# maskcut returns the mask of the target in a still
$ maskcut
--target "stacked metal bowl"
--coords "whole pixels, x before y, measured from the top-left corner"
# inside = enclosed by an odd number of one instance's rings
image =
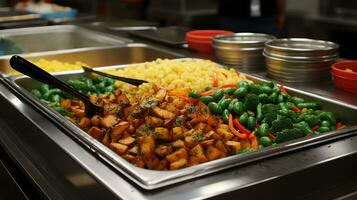
[[[215,54],[218,62],[224,64],[242,69],[249,69],[264,68],[265,64],[265,60],[262,54],[264,47],[265,42],[271,39],[275,39],[275,37],[270,35],[258,33],[235,33],[237,34],[226,35],[222,35],[214,37],[212,41],[212,45],[215,50]]]
[[[326,41],[301,38],[292,38],[288,39],[279,39],[271,40],[266,42],[263,54],[265,56],[268,74],[272,79],[288,82],[309,82],[326,80],[330,78],[330,67],[339,57],[338,48],[339,50],[339,45],[335,43]]]

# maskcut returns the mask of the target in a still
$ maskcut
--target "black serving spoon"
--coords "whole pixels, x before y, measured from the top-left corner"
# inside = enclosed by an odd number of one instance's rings
[[[136,86],[138,86],[144,83],[148,83],[147,81],[138,79],[127,78],[113,75],[99,71],[93,69],[88,67],[82,66],[85,72],[98,74],[99,75],[104,76],[117,80],[130,84]]]
[[[92,103],[87,96],[77,91],[70,86],[50,74],[32,63],[25,59],[17,55],[15,55],[11,57],[10,62],[11,67],[17,71],[22,73],[36,80],[47,84],[60,89],[77,98],[84,102],[86,115],[90,117],[97,114],[101,114],[103,109],[99,106]]]

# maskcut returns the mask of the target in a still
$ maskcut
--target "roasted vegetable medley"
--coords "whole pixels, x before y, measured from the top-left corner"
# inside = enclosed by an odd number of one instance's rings
[[[220,85],[215,76],[212,86],[208,86],[205,91],[199,91],[183,92],[179,90],[169,90],[153,85],[153,94],[137,96],[135,101],[130,100],[125,92],[119,89],[114,89],[114,81],[103,77],[95,77],[67,81],[72,87],[89,96],[91,101],[103,108],[103,114],[87,117],[85,112],[84,105],[81,101],[72,98],[60,90],[43,85],[31,93],[52,107],[96,139],[136,166],[149,169],[160,170],[173,170],[191,166],[229,156],[253,151],[290,140],[313,135],[344,127],[335,117],[332,113],[320,110],[318,104],[301,98],[289,95],[283,86],[279,86],[273,82],[252,83],[245,81],[232,84]]]

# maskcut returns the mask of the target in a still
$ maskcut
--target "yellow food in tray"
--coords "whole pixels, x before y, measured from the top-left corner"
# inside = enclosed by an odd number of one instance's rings
[[[80,62],[78,61],[74,63],[62,62],[55,60],[51,60],[42,59],[38,60],[33,62],[33,63],[43,69],[48,72],[57,72],[66,71],[77,70],[82,69],[82,66],[89,66],[82,62]],[[19,75],[20,73],[16,71],[13,71],[9,73],[12,75]]]
[[[219,65],[209,60],[190,59],[178,60],[158,59],[155,61],[130,66],[123,69],[118,69],[106,70],[105,72],[115,75],[120,76],[145,80],[149,82],[148,84],[144,84],[139,87],[139,92],[134,86],[118,81],[116,85],[119,88],[130,94],[153,94],[153,84],[166,88],[168,90],[174,90],[189,91],[193,90],[201,93],[207,85],[212,85],[215,74],[219,86],[235,83],[246,79],[244,75],[238,75],[234,69],[229,70],[219,67]]]

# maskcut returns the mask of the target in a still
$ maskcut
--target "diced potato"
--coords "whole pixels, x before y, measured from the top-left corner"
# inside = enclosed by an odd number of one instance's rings
[[[138,145],[133,146],[131,149],[130,148],[128,152],[131,154],[137,155],[139,153],[139,149]]]
[[[176,127],[172,128],[172,136],[174,140],[175,140],[179,139],[184,138],[184,134],[183,129],[182,127]]]
[[[118,102],[120,106],[130,105],[130,102],[128,98],[125,94],[121,94],[116,96],[117,99],[117,103]]]
[[[210,115],[209,115],[207,119],[207,124],[211,126],[211,127],[215,127],[214,128],[218,126],[218,122],[216,118],[214,117],[216,116]]]
[[[117,142],[125,145],[130,145],[135,142],[135,138],[134,138],[130,136],[126,137],[122,139],[121,139]]]
[[[217,140],[215,145],[214,146],[221,151],[222,155],[222,157],[226,157],[228,152],[227,151],[225,144],[222,140]]]
[[[177,150],[173,153],[167,156],[166,157],[167,160],[171,163],[172,163],[179,160],[179,159],[186,158],[187,158],[187,153],[186,149],[182,148],[181,148]]]
[[[173,142],[172,143],[172,147],[177,148],[185,148],[185,143],[181,140],[177,140]]]
[[[160,145],[156,147],[154,151],[155,151],[156,155],[161,156],[159,157],[164,157],[169,154],[171,154],[173,150],[171,146],[164,145]]]
[[[61,107],[67,109],[69,109],[71,106],[71,100],[69,99],[63,99],[62,101],[61,99],[60,106]]]
[[[159,100],[161,102],[165,99],[167,92],[167,90],[163,88],[159,89],[158,91],[154,96],[154,98]]]
[[[251,147],[250,141],[248,140],[242,140],[240,141],[242,149],[244,149],[248,147]]]
[[[88,134],[92,136],[93,137],[98,140],[102,140],[104,136],[105,132],[104,134],[104,131],[97,127],[94,127],[94,126],[90,128],[88,132]]]
[[[208,160],[206,156],[205,157],[205,153],[204,150],[200,144],[197,145],[189,151],[190,159],[190,163],[200,163],[207,162]]]
[[[242,150],[242,146],[240,142],[232,141],[227,141],[226,144],[228,146],[235,152],[233,153],[237,153]]]
[[[183,158],[181,159],[180,159],[170,164],[170,170],[174,170],[182,168],[186,166],[187,164],[187,159]]]
[[[85,117],[81,118],[81,119],[78,125],[80,126],[78,127],[84,128],[88,128],[91,123],[91,120],[89,118]]]
[[[216,148],[212,146],[208,146],[206,152],[206,153],[208,160],[215,160],[221,157],[222,156],[220,151]]]
[[[217,131],[217,133],[221,136],[226,140],[230,140],[232,139],[234,135],[229,131],[223,128],[218,128]]]
[[[203,146],[206,147],[213,145],[214,145],[215,140],[213,139],[209,139],[211,140],[205,140],[199,143]]]
[[[153,127],[159,127],[163,125],[164,121],[163,119],[157,117],[151,116],[146,116],[145,119],[146,124],[147,124]]]
[[[108,104],[104,104],[103,109],[104,114],[103,112],[104,117],[105,116],[110,115],[115,115],[118,111],[120,107],[119,106],[117,103],[106,103]]]
[[[98,115],[94,115],[93,117],[92,115],[91,122],[94,126],[100,126],[101,124],[101,117]]]
[[[110,145],[110,149],[111,147],[115,152],[119,154],[123,154],[127,151],[128,147],[129,146],[118,143],[111,143]]]
[[[106,128],[109,128],[113,126],[117,123],[119,119],[114,115],[109,115],[105,116],[105,117],[101,119],[101,125]]]
[[[170,141],[172,138],[168,129],[166,128],[161,127],[157,127],[152,134],[155,139],[160,140]]]
[[[169,165],[169,162],[167,160],[163,159],[164,160],[161,160],[157,166],[156,165],[155,170],[167,170]]]
[[[123,121],[119,123],[112,128],[111,132],[111,136],[112,142],[117,142],[122,136],[122,135],[127,128],[129,128],[129,123],[125,121]]]
[[[190,123],[193,127],[194,126],[201,123],[205,123],[207,121],[207,117],[203,115],[198,115],[198,116],[194,118],[191,120],[190,119]],[[202,129],[204,128],[203,126]]]
[[[159,164],[160,160],[153,154],[150,154],[152,155],[142,157],[148,169],[155,169],[155,167]]]
[[[79,118],[82,118],[86,116],[85,110],[83,109],[74,108],[73,105],[70,109],[71,113],[73,113],[73,115]]]
[[[102,141],[103,144],[109,147],[111,142],[111,137],[109,132],[107,132],[103,138]]]
[[[196,140],[194,139],[198,137],[194,136],[187,136],[184,138],[185,142],[185,146],[188,146],[186,147],[191,148],[195,146],[199,143],[199,140]]]
[[[145,156],[143,157],[149,156],[154,153],[154,148],[155,142],[154,138],[150,135],[148,136],[144,136],[139,142],[139,146],[141,155]]]
[[[162,118],[163,119],[171,119],[175,117],[175,114],[166,110],[160,108],[156,106],[156,108],[155,106],[152,110],[154,114],[158,117]]]

